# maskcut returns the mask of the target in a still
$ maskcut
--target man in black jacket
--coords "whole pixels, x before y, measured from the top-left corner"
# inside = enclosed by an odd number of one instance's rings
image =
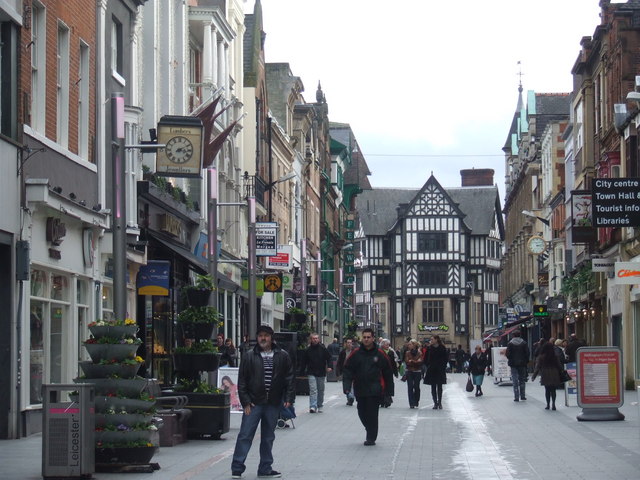
[[[273,331],[270,326],[262,325],[257,330],[257,345],[243,356],[240,365],[238,381],[238,395],[244,411],[232,461],[232,478],[241,478],[245,468],[245,461],[251,446],[258,424],[261,423],[260,458],[258,469],[258,478],[279,478],[282,474],[272,469],[273,458],[272,449],[278,417],[282,407],[288,408],[295,401],[295,388],[293,366],[288,354],[273,342]]]
[[[344,364],[343,377],[343,390],[345,394],[351,389],[352,383],[357,403],[357,408],[359,417],[366,430],[366,438],[364,445],[368,446],[375,445],[378,433],[378,410],[383,395],[393,396],[394,390],[393,375],[389,358],[374,342],[374,334],[372,328],[365,328],[362,333],[362,345],[353,351]]]
[[[320,341],[318,333],[312,333],[310,336],[310,345],[307,349],[304,356],[304,370],[308,378],[309,386],[309,413],[321,413],[323,405],[326,373],[332,370],[332,361],[330,353],[327,349]]]
[[[513,385],[514,397],[514,401],[526,400],[525,391],[525,387],[527,379],[527,366],[530,355],[530,351],[526,341],[521,338],[521,333],[518,329],[512,333],[513,337],[509,342],[507,346],[506,353],[508,360],[508,364],[511,368],[511,374]]]

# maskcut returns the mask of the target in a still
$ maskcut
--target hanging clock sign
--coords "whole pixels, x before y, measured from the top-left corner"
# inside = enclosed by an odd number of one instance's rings
[[[160,120],[157,127],[158,144],[165,144],[164,148],[158,150],[156,161],[156,174],[173,177],[201,177],[202,163],[203,127],[202,122],[199,118],[187,116],[163,116]]]
[[[530,237],[527,243],[527,248],[530,254],[539,255],[545,252],[546,248],[546,242],[542,236],[535,235]]]

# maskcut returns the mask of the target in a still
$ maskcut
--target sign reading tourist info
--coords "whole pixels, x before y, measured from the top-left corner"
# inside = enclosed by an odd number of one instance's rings
[[[623,403],[622,365],[621,350],[616,347],[582,347],[577,350],[577,372],[578,406],[584,408],[619,408]]]
[[[592,214],[594,227],[640,227],[640,178],[597,178],[592,181]]]

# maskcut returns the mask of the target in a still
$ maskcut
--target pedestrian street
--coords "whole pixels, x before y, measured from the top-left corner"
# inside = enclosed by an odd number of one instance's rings
[[[640,476],[640,427],[636,392],[625,392],[625,404],[620,410],[627,418],[622,422],[577,422],[576,417],[582,410],[577,407],[564,407],[564,392],[558,391],[558,411],[544,410],[544,389],[536,382],[527,383],[527,401],[514,403],[511,386],[495,386],[491,377],[485,377],[484,396],[475,397],[464,390],[467,376],[463,374],[448,374],[448,382],[445,386],[442,410],[433,410],[429,387],[422,385],[419,409],[409,409],[405,384],[396,379],[394,404],[389,408],[380,410],[380,432],[375,446],[363,446],[365,435],[355,407],[347,407],[340,383],[330,382],[326,385],[324,413],[308,413],[308,396],[297,396],[295,427],[277,429],[273,452],[275,461],[272,467],[283,473],[282,478],[293,480],[337,479],[344,480],[464,479],[485,480],[573,480],[637,480]],[[174,447],[163,447],[154,458],[162,467],[153,473],[115,474],[95,473],[96,480],[214,480],[231,478],[230,463],[240,422],[240,414],[232,414],[231,430],[219,440],[192,440]],[[4,480],[40,479],[41,435],[34,435],[25,439],[0,441],[0,477]],[[258,460],[259,428],[242,478],[255,480]]]

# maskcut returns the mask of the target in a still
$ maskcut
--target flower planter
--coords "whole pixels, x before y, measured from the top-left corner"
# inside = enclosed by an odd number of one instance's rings
[[[133,398],[120,398],[113,396],[95,396],[95,407],[97,412],[103,413],[110,409],[112,409],[118,412],[122,411],[123,409],[127,412],[134,412],[138,411],[147,412],[154,408],[155,404],[155,400],[149,401]]]
[[[95,325],[89,327],[90,332],[94,337],[98,338],[106,336],[117,338],[129,335],[135,335],[138,330],[138,325],[103,326],[99,326]]]
[[[123,424],[128,425],[144,422],[149,422],[151,419],[151,414],[146,415],[138,413],[118,413],[112,414],[100,413],[96,413],[95,418],[95,422],[96,426],[115,425]]]
[[[141,441],[149,441],[151,436],[155,432],[148,430],[132,430],[128,431],[95,431],[95,438],[96,442],[109,443],[124,444],[128,442]]]
[[[98,363],[102,360],[114,360],[119,362],[128,358],[134,358],[139,346],[138,344],[99,344],[95,343],[89,344],[85,343],[84,346],[94,363]]]
[[[187,289],[186,294],[189,305],[195,307],[200,307],[208,305],[209,299],[212,292],[211,290],[191,289]]]
[[[213,371],[217,369],[219,365],[220,354],[216,353],[199,353],[195,354],[174,354],[174,366],[175,370],[184,373],[192,373],[202,371]]]
[[[156,452],[157,447],[153,446],[147,447],[126,447],[104,448],[98,447],[95,451],[95,460],[96,464],[130,464],[135,465],[148,464],[151,459]]]
[[[214,323],[201,323],[185,322],[181,322],[180,325],[181,326],[184,338],[192,338],[198,340],[207,340],[212,338],[213,332],[215,327]]]
[[[191,410],[192,414],[188,422],[188,436],[191,438],[198,438],[205,437],[215,439],[219,439],[221,435],[228,432],[230,428],[230,418],[231,410],[229,393],[211,394],[184,392],[179,393],[188,397],[187,409]]]
[[[143,378],[123,379],[95,378],[79,378],[74,379],[74,383],[91,383],[95,385],[95,391],[96,395],[114,395],[131,396],[135,397],[139,396],[142,391],[147,384],[147,380]]]
[[[78,363],[87,378],[95,378],[108,377],[112,375],[117,375],[124,379],[129,379],[135,377],[142,364],[140,363],[135,365],[121,364],[111,364],[105,365],[93,363],[93,362],[86,361]]]

